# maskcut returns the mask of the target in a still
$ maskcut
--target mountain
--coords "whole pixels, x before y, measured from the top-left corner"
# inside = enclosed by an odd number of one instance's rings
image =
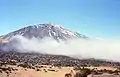
[[[14,31],[2,36],[0,36],[1,40],[0,38],[0,51],[9,51],[14,50],[18,51],[16,49],[16,45],[20,44],[18,45],[20,45],[19,47],[21,47],[20,43],[21,45],[21,39],[20,41],[21,36],[22,36],[28,39],[36,38],[41,40],[42,39],[46,37],[49,37],[54,39],[59,42],[61,40],[63,41],[71,39],[79,38],[84,39],[85,39],[89,38],[84,35],[80,34],[76,32],[74,32],[60,26],[49,23],[50,24],[39,24],[25,27],[18,30]],[[15,36],[16,36],[18,37],[16,38],[12,38]],[[19,38],[17,35],[21,35],[20,36]]]
[[[74,32],[60,26],[49,23],[50,24],[39,24],[25,27],[13,32],[7,34],[2,36],[2,39],[4,39],[8,40],[12,38],[13,36],[20,35],[25,37],[29,39],[33,38],[33,37],[42,39],[42,38],[46,37],[50,37],[55,39],[56,40],[65,40],[73,38],[84,38],[82,39],[89,38],[84,35],[80,34],[76,32]]]

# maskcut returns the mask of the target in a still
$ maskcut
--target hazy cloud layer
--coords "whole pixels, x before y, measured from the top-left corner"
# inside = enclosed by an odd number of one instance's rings
[[[45,38],[41,40],[36,38],[28,39],[21,36],[16,36],[11,39],[12,40],[16,40],[21,42],[16,43],[14,46],[18,49],[23,52],[27,52],[32,51],[42,53],[55,54],[59,54],[71,56],[76,55],[81,57],[82,58],[92,58],[103,59],[107,59],[111,60],[120,61],[120,41],[108,40],[86,40],[78,39],[70,40],[63,42],[64,41],[57,42],[56,40],[49,38]]]

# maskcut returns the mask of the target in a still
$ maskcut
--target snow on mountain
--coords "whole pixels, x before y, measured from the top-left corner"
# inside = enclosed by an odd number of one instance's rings
[[[87,37],[83,35],[76,32],[71,31],[60,26],[49,23],[50,24],[39,24],[31,26],[25,27],[16,31],[9,33],[6,35],[2,36],[2,39],[8,39],[8,40],[12,37],[18,35],[20,35],[30,39],[34,37],[36,38],[40,38],[41,39],[45,37],[50,37],[55,39],[56,40],[65,40],[73,38],[87,38]]]
[[[81,39],[85,39],[89,38],[84,35],[80,34],[76,32],[74,32],[60,26],[49,23],[50,24],[39,24],[25,27],[18,30],[12,32],[5,35],[1,36],[2,42],[0,44],[0,50],[3,51],[10,51],[14,49],[15,51],[15,48],[16,44],[20,44],[21,40],[18,38],[20,37],[16,38],[13,37],[16,36],[14,37],[18,36],[20,36],[18,35],[25,37],[23,38],[31,39],[36,38],[41,40],[42,39],[48,37],[53,39],[57,41],[61,41],[60,40],[64,41],[66,40],[79,38]],[[6,41],[8,42],[3,42],[3,40]],[[20,45],[19,48],[21,47]]]

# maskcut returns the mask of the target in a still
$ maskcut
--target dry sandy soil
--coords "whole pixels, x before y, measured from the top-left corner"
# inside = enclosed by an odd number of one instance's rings
[[[65,74],[71,72],[69,71],[73,70],[73,67],[61,67],[63,68],[54,67],[50,68],[50,66],[47,66],[39,69],[39,71],[37,71],[33,69],[28,69],[20,67],[14,66],[7,66],[5,67],[10,67],[18,69],[17,71],[11,71],[13,72],[8,74],[4,72],[0,73],[0,77],[64,77]],[[101,75],[97,75],[93,77],[120,77],[120,76],[111,75],[105,74]],[[115,70],[116,68],[109,67],[105,67],[101,66],[102,67],[96,67],[94,68],[101,69],[106,69]],[[87,68],[91,68],[91,69],[95,67],[89,67]],[[54,71],[49,71],[51,70],[56,70]],[[87,77],[92,77],[90,75]],[[73,72],[75,72],[74,70]]]
[[[9,74],[9,76],[4,72],[2,73],[0,73],[0,77],[60,77],[64,77],[65,74],[70,72],[71,69],[72,71],[72,67],[63,67],[60,69],[57,67],[48,68],[50,67],[42,68],[41,67],[39,71],[37,71],[33,69],[28,69],[20,67],[12,66],[8,66],[11,67],[16,68],[19,70],[17,71],[11,71],[13,72]],[[54,71],[47,71],[50,69],[51,70],[56,70]]]

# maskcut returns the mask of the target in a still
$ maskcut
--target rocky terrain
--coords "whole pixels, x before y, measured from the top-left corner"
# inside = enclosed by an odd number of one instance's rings
[[[45,54],[33,53],[22,53],[11,51],[9,52],[0,52],[0,61],[10,64],[17,64],[21,63],[25,64],[29,66],[30,65],[34,66],[37,65],[47,65],[62,66],[111,66],[115,67],[120,66],[120,63],[118,62],[112,62],[103,60],[89,59],[78,59],[71,57],[60,55]]]
[[[60,55],[43,54],[35,53],[23,53],[12,51],[8,52],[0,52],[0,77],[33,77],[52,77],[119,77],[120,75],[120,63],[116,62],[112,62],[99,60],[91,59],[82,59],[82,60],[66,56]]]

